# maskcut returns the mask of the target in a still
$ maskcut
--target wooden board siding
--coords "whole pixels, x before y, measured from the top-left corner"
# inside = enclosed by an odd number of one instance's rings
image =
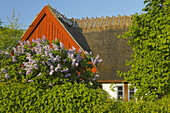
[[[30,26],[29,28],[24,35],[23,37],[22,35],[22,40],[27,40],[31,41],[32,39],[36,40],[38,38],[42,38],[43,34],[50,42],[51,45],[52,40],[55,40],[56,38],[64,44],[68,49],[72,48],[73,45],[77,50],[78,52],[79,48],[77,45],[70,36],[65,30],[62,26],[46,7],[44,7],[42,11],[38,14],[38,16]]]

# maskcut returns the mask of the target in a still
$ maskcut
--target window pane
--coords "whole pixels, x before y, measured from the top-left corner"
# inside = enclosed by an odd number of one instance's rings
[[[130,88],[130,92],[134,92],[134,88]]]
[[[121,95],[119,96],[123,95],[123,92],[118,92],[118,95]]]
[[[123,97],[122,96],[118,96],[118,99],[123,99]]]
[[[123,87],[122,86],[118,86],[118,90],[123,90]]]
[[[134,96],[134,92],[130,92],[130,96]]]
[[[130,97],[130,101],[132,99],[134,99],[134,97]]]

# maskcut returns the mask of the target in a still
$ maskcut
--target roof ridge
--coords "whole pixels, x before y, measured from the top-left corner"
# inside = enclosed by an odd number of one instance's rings
[[[90,18],[86,17],[87,18],[82,17],[82,19],[74,18],[73,17],[70,19],[68,18],[57,10],[53,8],[54,7],[49,5],[49,4],[47,5],[54,13],[55,14],[56,14],[59,19],[67,25],[76,29],[76,28],[80,28],[85,30],[88,29],[93,29],[98,28],[96,29],[100,28],[98,29],[102,28],[100,29],[107,28],[125,28],[130,26],[131,24],[132,18],[131,20],[132,15],[128,16],[126,15],[122,16],[118,14],[117,18],[116,16],[109,17],[107,16],[105,17],[101,16],[100,18],[96,17],[95,18],[93,17]]]

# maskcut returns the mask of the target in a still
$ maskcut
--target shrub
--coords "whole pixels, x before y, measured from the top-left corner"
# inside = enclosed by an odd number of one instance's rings
[[[102,61],[103,60],[99,60],[99,56],[95,57],[87,52],[83,53],[79,49],[79,54],[75,48],[67,50],[66,49],[62,43],[57,41],[53,41],[52,46],[51,48],[48,42],[45,38],[45,37],[42,39],[32,40],[32,45],[29,41],[25,42],[19,41],[20,45],[15,48],[13,46],[13,55],[7,52],[2,51],[0,54],[0,81],[10,83],[23,83],[25,84],[30,83],[38,87],[43,88],[48,88],[55,85],[59,85],[64,83],[68,81],[74,83],[74,82],[83,83],[87,86],[91,88],[96,88],[101,85],[96,81],[96,77],[100,75],[96,75],[91,71],[95,64],[96,64]],[[88,63],[91,62],[93,63]]]
[[[87,85],[80,83],[75,83],[74,85],[71,83],[67,82],[66,84],[58,85],[56,85],[50,89],[42,89],[35,87],[31,86],[31,84],[28,84],[24,85],[21,83],[13,83],[9,84],[1,83],[0,94],[0,110],[2,113],[11,112],[35,112],[33,113],[40,112],[91,112],[103,112],[107,113],[113,109],[114,107],[114,103],[107,97],[106,92],[105,92],[100,89],[94,90],[96,89],[89,88],[85,86]]]
[[[170,38],[170,28],[169,24],[170,20],[170,1],[168,0],[144,0],[145,8],[142,10],[146,12],[145,13],[140,15],[134,15],[133,18],[132,26],[130,26],[128,31],[126,32],[124,36],[125,38],[132,37],[129,42],[130,46],[133,48],[133,52],[132,59],[126,64],[132,67],[131,68],[130,70],[124,73],[125,72],[120,72],[119,75],[124,76],[125,80],[134,86],[138,89],[135,95],[136,98],[143,98],[143,100],[155,101],[156,99],[161,98],[170,93],[170,76],[169,78],[170,72]]]

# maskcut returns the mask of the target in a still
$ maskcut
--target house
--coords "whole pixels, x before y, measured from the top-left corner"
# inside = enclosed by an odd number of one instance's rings
[[[125,66],[125,61],[131,58],[132,49],[128,46],[127,41],[130,39],[125,39],[119,38],[119,40],[115,34],[120,35],[125,33],[128,29],[128,27],[131,23],[131,16],[122,16],[118,15],[118,17],[112,16],[113,17],[89,18],[75,19],[73,18],[69,19],[58,11],[52,7],[47,4],[39,13],[35,18],[26,31],[22,36],[22,40],[27,40],[31,41],[33,39],[39,38],[43,35],[51,42],[52,40],[59,39],[68,49],[74,46],[78,51],[80,47],[84,51],[92,52],[95,56],[99,53],[100,58],[103,59],[103,62],[99,64],[97,68],[93,68],[92,71],[100,75],[97,81],[102,83],[104,89],[110,93],[113,97],[118,98],[123,98],[126,102],[134,94],[134,90],[129,90],[128,83],[121,83],[124,81],[123,77],[117,77],[117,70],[126,71],[131,67]],[[113,82],[115,87],[115,92],[110,91],[110,86]]]

